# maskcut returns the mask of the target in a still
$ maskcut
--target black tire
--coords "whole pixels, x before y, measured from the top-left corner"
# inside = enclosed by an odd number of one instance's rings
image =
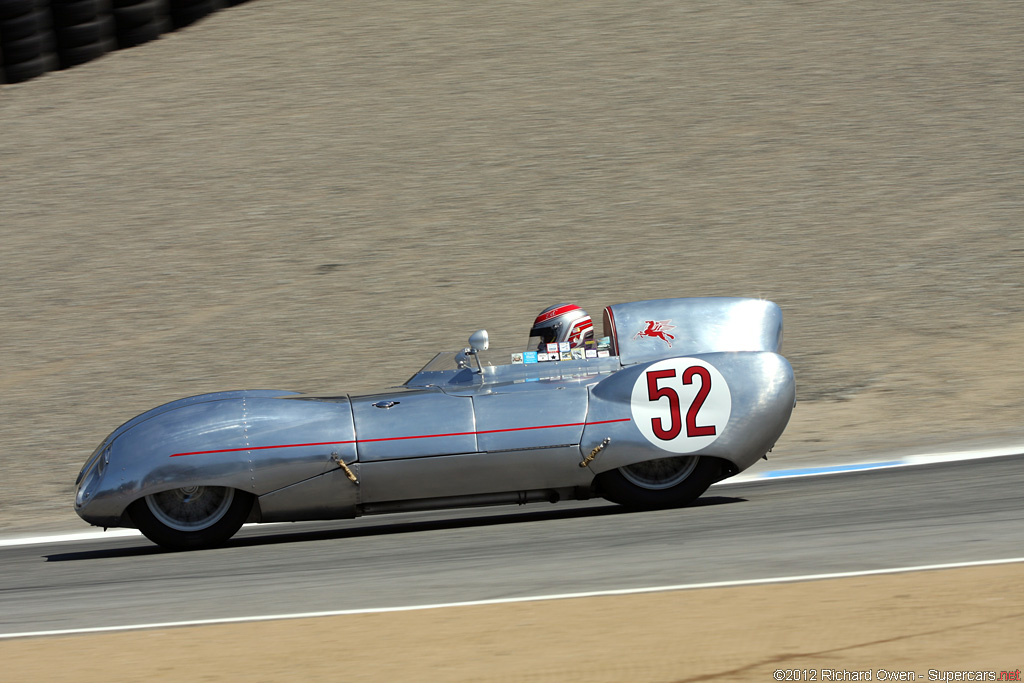
[[[3,72],[5,82],[12,84],[23,82],[37,77],[42,75],[48,71],[50,64],[48,59],[44,57],[37,57],[37,58],[13,64],[5,64],[0,68]]]
[[[65,69],[92,61],[108,53],[114,51],[117,47],[117,42],[112,38],[105,40],[80,46],[62,48],[59,53],[60,68]]]
[[[109,4],[98,0],[52,0],[51,5],[54,26],[58,29],[69,26],[92,22],[109,13]]]
[[[56,46],[55,37],[53,31],[53,22],[48,0],[35,0],[37,9],[36,10],[37,22],[42,46],[42,50],[48,61],[52,64],[52,68],[56,68]]]
[[[56,67],[56,61],[53,51],[53,36],[49,29],[49,16],[48,9],[41,10],[42,0],[22,0],[15,2],[0,0],[0,65],[0,73],[3,81],[10,83],[19,83],[39,76]]]
[[[101,42],[113,36],[113,19],[108,16],[93,21],[65,27],[57,31],[56,37],[59,49],[76,48]]]
[[[157,19],[161,14],[157,12],[159,7],[156,2],[149,1],[145,2],[139,2],[130,6],[116,7],[112,10],[118,29],[139,27],[151,23]]]
[[[190,550],[221,546],[234,535],[246,520],[252,508],[254,500],[252,495],[232,488],[196,486],[171,490],[147,496],[134,502],[129,508],[129,514],[142,533],[153,542],[169,550]]]
[[[13,17],[21,16],[31,11],[35,7],[34,0],[0,0],[0,20],[4,20]]]
[[[135,46],[157,39],[164,31],[160,23],[154,21],[143,25],[129,28],[119,29],[116,34],[117,43],[119,48],[127,48]]]
[[[183,0],[177,0],[176,2],[172,0],[169,6],[169,14],[173,25],[175,29],[183,28],[215,12],[216,9],[214,3],[209,0],[197,0],[194,2],[186,2]]]
[[[4,41],[0,49],[2,49],[2,61],[7,66],[15,65],[39,59],[42,55],[42,41],[40,35],[33,35],[14,41]]]
[[[654,509],[685,506],[699,498],[709,486],[720,478],[721,464],[717,459],[697,456],[680,456],[639,463],[598,474],[596,484],[601,497],[627,507],[638,509]]]
[[[0,21],[0,38],[6,41],[14,41],[40,33],[39,16],[37,11],[33,10],[22,15],[8,18]]]

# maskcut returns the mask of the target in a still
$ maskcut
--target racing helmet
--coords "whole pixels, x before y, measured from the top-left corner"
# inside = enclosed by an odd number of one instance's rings
[[[594,335],[592,319],[583,309],[574,304],[559,304],[544,309],[537,317],[530,332],[529,348],[543,350],[548,343],[569,342],[571,348],[583,347],[587,340],[593,339]]]

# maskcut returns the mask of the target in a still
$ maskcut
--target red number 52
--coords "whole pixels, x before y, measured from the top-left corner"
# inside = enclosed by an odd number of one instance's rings
[[[681,432],[683,424],[679,393],[671,386],[659,386],[659,381],[676,377],[676,369],[664,369],[647,372],[648,399],[653,402],[665,398],[669,400],[670,419],[668,429],[660,417],[652,418],[652,429],[657,438],[668,441],[675,439]],[[716,427],[712,425],[697,426],[697,416],[711,389],[711,373],[703,366],[690,366],[683,371],[682,380],[683,385],[691,385],[696,377],[700,378],[700,386],[686,413],[686,437],[716,436]]]

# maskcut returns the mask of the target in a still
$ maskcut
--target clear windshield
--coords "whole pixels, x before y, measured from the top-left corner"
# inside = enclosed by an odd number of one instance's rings
[[[476,367],[476,360],[468,355],[464,356],[463,364],[459,365],[459,359],[462,352],[451,351],[437,353],[427,364],[421,368],[420,372],[439,372],[457,370],[466,367]],[[491,348],[479,354],[481,365],[486,367],[521,363],[523,354],[522,350],[510,349],[495,349]]]
[[[435,355],[426,365],[421,368],[420,372],[436,372],[454,370],[461,368],[456,359],[459,352],[440,352]]]

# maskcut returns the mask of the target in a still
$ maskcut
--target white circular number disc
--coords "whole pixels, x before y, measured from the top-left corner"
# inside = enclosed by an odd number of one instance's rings
[[[631,397],[631,412],[636,425],[645,438],[658,447],[673,453],[683,454],[697,451],[713,443],[725,429],[731,413],[731,392],[723,375],[711,364],[697,358],[671,358],[652,364],[635,382]]]

